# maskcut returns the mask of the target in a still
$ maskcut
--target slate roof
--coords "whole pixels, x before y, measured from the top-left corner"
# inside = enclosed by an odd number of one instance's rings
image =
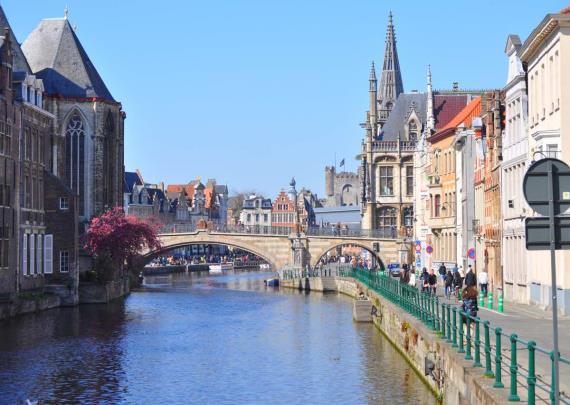
[[[133,189],[133,185],[140,185],[142,186],[143,184],[139,176],[136,172],[126,172],[125,170],[124,175],[124,183],[123,187],[124,193],[132,193]]]
[[[388,118],[382,129],[381,140],[396,140],[399,132],[403,136],[407,119],[413,103],[414,104],[414,108],[422,123],[423,126],[426,121],[426,109],[427,95],[423,93],[403,93],[398,96],[398,98]]]
[[[53,95],[60,95],[68,97],[99,98],[115,102],[115,101],[80,42],[68,20],[63,19],[43,19],[39,24],[30,34],[22,45],[22,49],[34,74],[43,79],[46,92]]]
[[[14,57],[13,72],[25,72],[32,75],[32,70],[15,36],[7,18],[2,7],[0,5],[0,35],[4,36],[4,28],[10,28],[10,37],[12,45],[12,52]]]

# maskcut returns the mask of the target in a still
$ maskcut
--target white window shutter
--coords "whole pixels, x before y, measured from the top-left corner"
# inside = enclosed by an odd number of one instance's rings
[[[44,235],[44,274],[53,274],[53,235]]]
[[[42,258],[43,250],[43,246],[42,242],[43,236],[42,234],[38,234],[36,244],[37,244],[36,249],[37,256],[36,259],[36,271],[39,275],[43,273],[42,269],[43,263]]]
[[[29,253],[30,251],[29,258],[29,273],[31,274],[35,274],[35,254],[36,256],[35,247],[35,234],[30,234],[29,237],[30,237],[29,244]]]
[[[22,259],[22,273],[23,275],[27,275],[27,270],[28,270],[27,266],[28,246],[28,235],[24,233],[23,238]]]

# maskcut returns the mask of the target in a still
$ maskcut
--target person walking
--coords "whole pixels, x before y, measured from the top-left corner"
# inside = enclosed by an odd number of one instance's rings
[[[455,291],[456,296],[458,296],[459,291],[462,289],[463,285],[463,280],[461,276],[459,271],[458,271],[453,274],[453,284]]]
[[[422,273],[420,278],[422,285],[422,292],[427,292],[429,288],[429,273],[428,273],[426,268],[425,267],[422,269]]]
[[[408,285],[415,288],[416,286],[416,280],[417,282],[415,271],[413,268],[410,272]]]
[[[447,271],[446,267],[443,262],[442,262],[439,267],[438,272],[442,280],[444,280],[446,275]]]
[[[467,322],[467,316],[474,318],[477,316],[478,310],[477,298],[478,292],[476,287],[472,286],[468,286],[463,290],[463,294],[461,308],[462,313],[461,316],[462,324]],[[472,322],[473,326],[475,324]]]
[[[476,287],[477,285],[477,279],[475,274],[472,269],[471,265],[469,265],[468,268],[467,272],[465,276],[465,286],[468,287]]]
[[[488,288],[488,275],[484,268],[481,272],[479,272],[477,276],[481,291],[482,291],[485,297],[487,296]]]
[[[450,299],[453,285],[453,276],[452,272],[448,270],[444,280],[445,290],[445,294],[448,299]]]
[[[431,268],[430,273],[428,278],[429,292],[429,293],[435,295],[436,293],[437,281],[437,277],[434,270],[432,269]]]

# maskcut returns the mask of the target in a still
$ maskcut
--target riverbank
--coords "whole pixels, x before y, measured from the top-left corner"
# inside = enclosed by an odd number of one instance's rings
[[[0,303],[0,321],[26,314],[36,313],[42,311],[59,307],[61,306],[61,301],[59,296],[53,295],[33,295],[23,298],[19,298],[13,301]]]
[[[420,320],[406,313],[389,301],[355,279],[338,277],[315,277],[302,279],[281,280],[281,285],[286,288],[316,291],[336,291],[354,298],[361,292],[371,300],[376,309],[376,313],[373,317],[374,326],[387,338],[409,363],[417,373],[420,378],[427,384],[435,395],[445,404],[475,403],[480,404],[501,404],[506,403],[503,392],[493,387],[493,380],[482,375],[481,369],[473,369],[472,361],[468,361],[459,356],[449,343],[441,340],[435,332],[427,328]]]

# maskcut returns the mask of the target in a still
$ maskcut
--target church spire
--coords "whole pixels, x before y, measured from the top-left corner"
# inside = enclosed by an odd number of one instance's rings
[[[369,120],[370,124],[373,128],[373,134],[376,135],[376,128],[378,116],[377,113],[377,81],[374,61],[372,61],[369,79]]]
[[[433,103],[433,96],[432,81],[431,66],[428,64],[427,75],[427,131],[431,131],[435,129],[435,121]]]
[[[389,16],[385,42],[385,47],[384,62],[382,71],[378,96],[378,101],[380,105],[380,115],[379,120],[382,126],[387,118],[399,94],[403,93],[403,86],[399,62],[396,45],[396,41],[392,15],[391,10]]]

